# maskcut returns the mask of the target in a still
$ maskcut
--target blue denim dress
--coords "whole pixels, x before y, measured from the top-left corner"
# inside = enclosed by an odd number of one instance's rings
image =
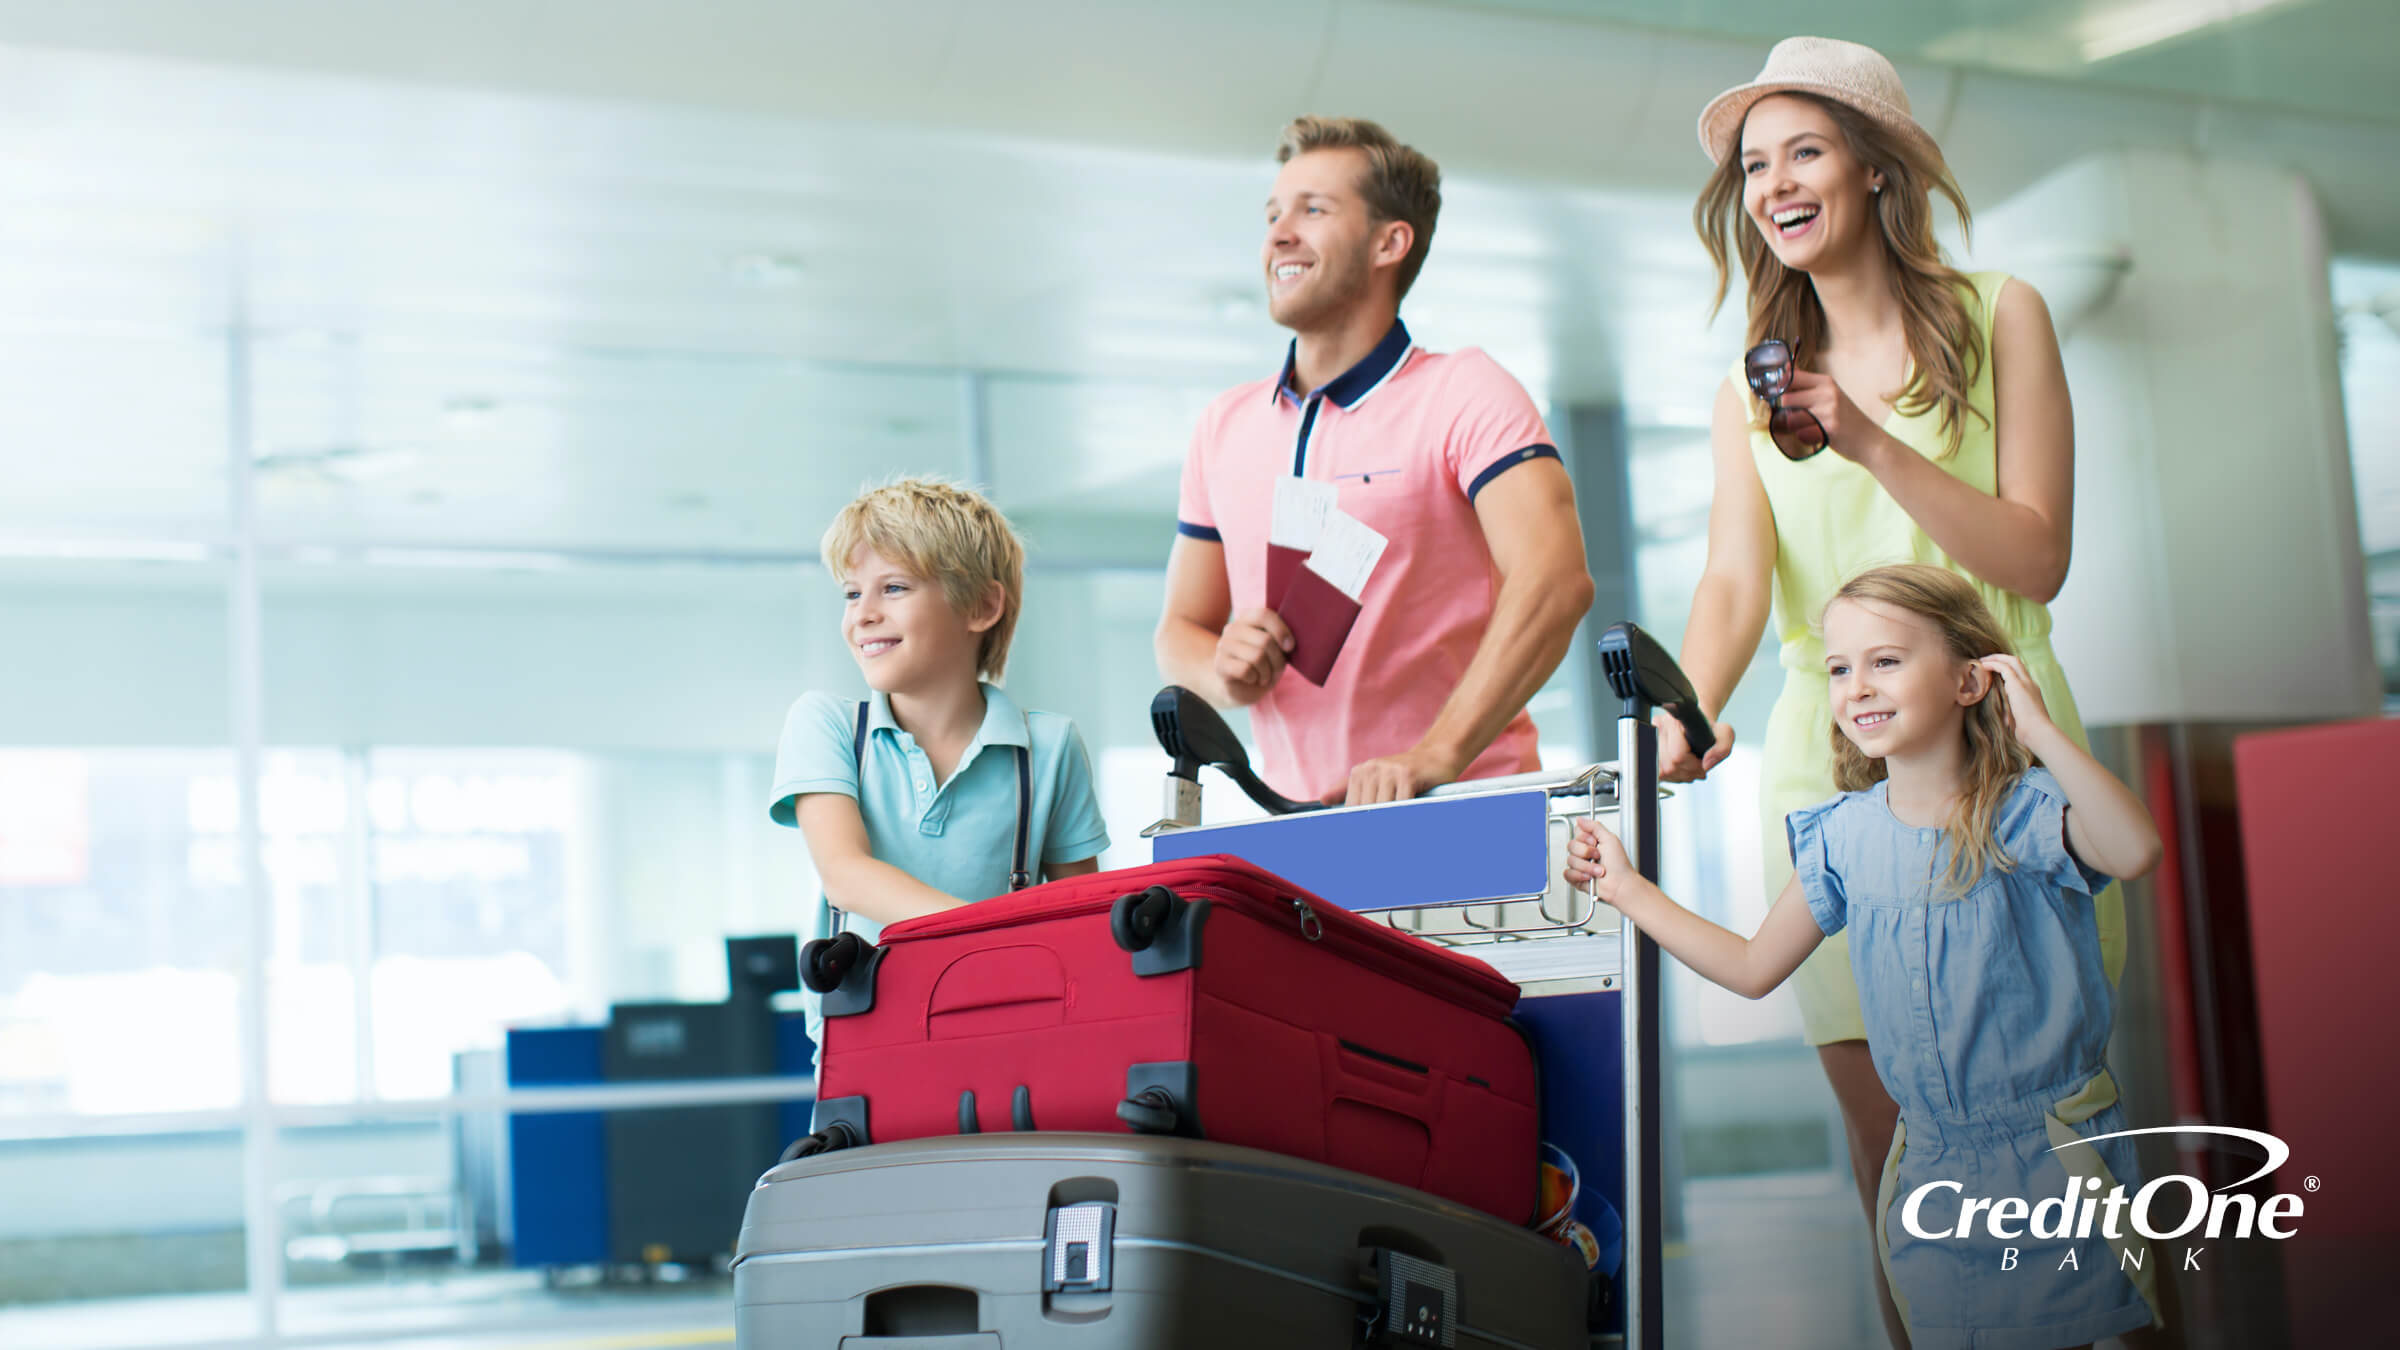
[[[2131,1140],[2074,1141],[2127,1128],[2104,1060],[2113,1022],[2113,991],[2105,976],[2092,897],[2110,881],[2072,856],[2065,836],[2066,797],[2048,770],[2034,767],[2018,779],[1994,814],[1994,832],[2009,869],[1990,867],[1962,894],[1944,890],[1944,831],[1904,825],[1889,809],[1886,783],[1790,814],[1786,821],[1795,867],[1813,916],[1828,935],[1847,929],[1871,1057],[1902,1117],[1883,1174],[1876,1219],[1886,1276],[1917,1350],[2057,1350],[2154,1323],[2155,1266],[2142,1238],[2121,1221],[2124,1237],[2112,1244],[2094,1224],[2087,1235],[2037,1239],[2024,1217],[2002,1225],[2020,1236],[1996,1239],[1979,1211],[1967,1237],[1956,1236],[1965,1199],[2020,1197],[2028,1209],[2067,1195],[2104,1197],[2120,1181],[2130,1196],[2142,1184]],[[1911,1196],[1937,1181],[1916,1206],[1916,1236],[1903,1221]]]

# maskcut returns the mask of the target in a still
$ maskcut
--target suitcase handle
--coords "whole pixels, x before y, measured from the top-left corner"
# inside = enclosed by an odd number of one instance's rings
[[[861,1145],[863,1141],[848,1123],[837,1121],[831,1123],[824,1129],[794,1140],[779,1157],[778,1164]]]
[[[1190,971],[1201,963],[1202,934],[1211,906],[1207,897],[1187,898],[1160,884],[1121,896],[1111,905],[1109,921],[1112,938],[1119,948],[1132,956],[1132,969],[1138,977]]]
[[[1172,1095],[1162,1087],[1150,1087],[1127,1097],[1116,1108],[1117,1117],[1134,1132],[1150,1134],[1174,1134],[1180,1131],[1181,1117]]]
[[[867,944],[858,934],[844,931],[829,939],[812,940],[802,948],[800,963],[800,980],[810,990],[820,995],[831,993],[857,964]]]
[[[1443,1088],[1442,1079],[1428,1067],[1345,1040],[1336,1040],[1328,1069],[1328,1085],[1336,1094],[1416,1119],[1429,1128],[1435,1123],[1436,1109]]]

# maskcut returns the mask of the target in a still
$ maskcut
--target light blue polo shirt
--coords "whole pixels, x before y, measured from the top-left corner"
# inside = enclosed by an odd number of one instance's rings
[[[887,695],[875,692],[870,700],[863,791],[854,760],[857,702],[816,691],[802,695],[788,712],[779,745],[769,812],[777,824],[795,825],[796,797],[826,791],[857,799],[873,856],[948,894],[972,901],[1007,893],[1018,814],[1018,783],[1012,745],[1030,746],[1031,809],[1027,867],[1039,881],[1041,866],[1092,859],[1109,845],[1088,755],[1071,718],[1046,711],[1024,712],[1000,688],[984,683],[985,718],[948,781],[937,785],[924,750],[894,720]],[[848,928],[872,940],[881,926],[852,914]]]

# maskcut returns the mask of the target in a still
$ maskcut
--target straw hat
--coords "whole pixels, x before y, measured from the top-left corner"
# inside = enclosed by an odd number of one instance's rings
[[[1865,115],[1940,160],[1938,144],[1911,116],[1909,99],[1892,64],[1878,52],[1864,45],[1833,39],[1797,35],[1776,43],[1756,79],[1722,92],[1705,107],[1698,122],[1699,140],[1712,163],[1721,163],[1734,144],[1745,115],[1759,99],[1781,92],[1804,92],[1839,102]]]

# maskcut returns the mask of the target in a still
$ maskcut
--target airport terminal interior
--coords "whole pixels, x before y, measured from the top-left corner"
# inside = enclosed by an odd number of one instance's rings
[[[2388,719],[2400,702],[2400,8],[2385,0],[1674,0],[748,0],[306,4],[287,0],[0,0],[0,1102],[0,1347],[368,1346],[646,1350],[735,1342],[725,1252],[611,1241],[610,1209],[682,1184],[644,1159],[579,1153],[543,1126],[763,1120],[804,1133],[807,1057],[693,1062],[669,1080],[615,1081],[595,1068],[613,1008],[793,1000],[745,988],[727,939],[808,933],[818,889],[806,848],[765,809],[783,713],[804,690],[862,696],[817,538],[862,484],[932,472],[984,487],[1027,539],[1027,596],[1005,687],[1023,705],[1071,713],[1090,751],[1115,867],[1145,864],[1167,764],[1149,717],[1166,558],[1195,420],[1221,390],[1273,375],[1286,350],[1259,276],[1260,211],[1281,126],[1303,112],[1376,118],[1443,166],[1441,228],[1402,318],[1426,349],[1483,348],[1532,394],[1575,481],[1596,599],[1573,651],[1530,703],[1546,767],[1616,759],[1616,716],[1593,640],[1626,619],[1677,649],[1709,543],[1711,401],[1743,348],[1741,283],[1718,314],[1691,207],[1711,168],[1692,139],[1697,110],[1795,31],[1868,42],[1891,56],[1976,211],[1971,236],[1941,216],[1953,257],[2039,286],[2060,333],[2079,432],[2074,568],[2052,611],[2097,753],[2181,832],[2181,866],[2127,888],[2130,949],[2111,1060],[2133,1123],[2285,1116],[2254,1022],[2278,995],[2222,921],[2244,905],[2237,742],[2298,726]],[[1748,1002],[1667,961],[1662,1006],[1664,1344],[1846,1350],[1884,1344],[1839,1111],[1788,990]],[[1728,707],[1734,753],[1659,807],[1666,888],[1740,932],[1760,922],[1759,745],[1780,678],[1766,641]],[[2256,1246],[2173,1282],[2167,1346],[2308,1345],[2292,1265]],[[1250,808],[1212,777],[1212,821]]]

